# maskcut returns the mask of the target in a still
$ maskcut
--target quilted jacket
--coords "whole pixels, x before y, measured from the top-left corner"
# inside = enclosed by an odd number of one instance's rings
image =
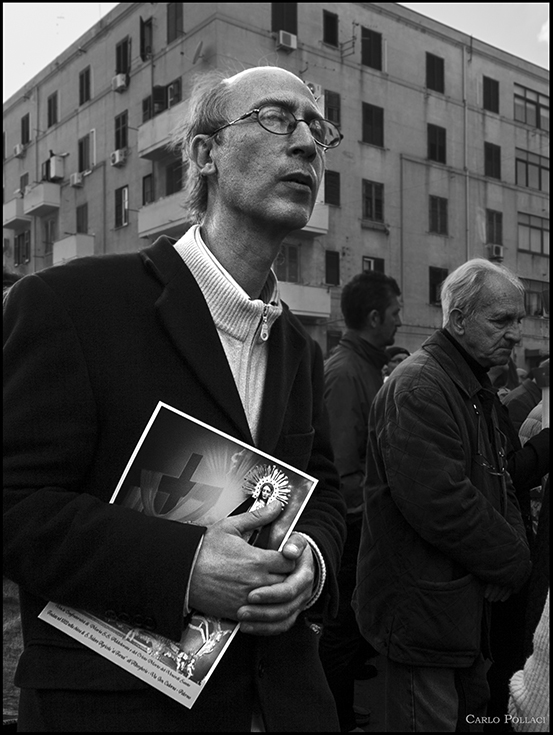
[[[530,574],[530,554],[520,513],[509,475],[491,474],[499,468],[484,416],[485,391],[459,351],[440,330],[427,340],[421,349],[398,367],[374,399],[370,420],[364,517],[354,606],[362,633],[380,653],[397,662],[424,666],[469,667],[481,651],[482,621],[486,616],[484,592],[487,583],[519,589]],[[500,441],[496,418],[492,410],[495,429]]]

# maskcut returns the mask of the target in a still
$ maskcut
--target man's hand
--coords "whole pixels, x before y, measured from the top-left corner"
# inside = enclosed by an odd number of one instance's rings
[[[312,550],[305,538],[298,534],[292,534],[281,551],[282,558],[296,564],[295,568],[286,578],[269,586],[261,586],[249,593],[247,604],[238,609],[238,619],[241,623],[242,632],[258,635],[276,635],[290,629],[312,595],[315,576],[315,563]]]
[[[296,560],[293,553],[285,554],[281,552],[259,549],[247,543],[242,536],[271,523],[283,511],[280,502],[275,502],[253,511],[226,518],[210,526],[206,531],[191,578],[189,598],[189,606],[203,613],[234,620],[238,620],[238,610],[245,605],[252,590],[283,582],[296,566]]]
[[[485,589],[484,593],[484,597],[490,602],[503,602],[507,600],[511,595],[513,591],[512,589],[492,584],[488,584]]]

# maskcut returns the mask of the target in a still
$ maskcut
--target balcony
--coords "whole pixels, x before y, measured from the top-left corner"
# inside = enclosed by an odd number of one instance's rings
[[[37,216],[43,216],[59,210],[60,206],[60,185],[52,182],[41,182],[35,186],[26,190],[24,200],[24,211],[26,215]]]
[[[3,228],[9,229],[17,231],[27,228],[31,222],[31,217],[25,216],[24,209],[23,198],[18,197],[7,202],[3,205]]]
[[[150,120],[142,124],[138,130],[138,152],[140,157],[150,160],[159,160],[167,155],[167,146],[170,142],[172,132],[185,113],[187,101],[183,101],[157,115]]]
[[[177,192],[145,206],[138,210],[138,231],[139,237],[148,237],[157,236],[164,234],[174,237],[181,237],[190,224],[182,207],[182,192]]]
[[[329,224],[329,206],[320,201],[317,201],[314,208],[310,219],[306,225],[301,231],[314,234],[315,235],[324,235],[328,234]]]
[[[331,311],[331,295],[327,288],[323,287],[316,287],[287,282],[279,282],[279,289],[281,298],[290,308],[292,312],[298,316],[306,316],[320,318],[329,318]]]
[[[74,235],[69,236],[61,240],[54,242],[53,247],[53,265],[59,265],[73,259],[88,256],[94,254],[94,243],[95,239],[94,235],[83,234],[79,233]]]

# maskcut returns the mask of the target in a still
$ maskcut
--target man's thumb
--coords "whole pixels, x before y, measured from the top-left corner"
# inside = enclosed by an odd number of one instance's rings
[[[234,517],[235,525],[236,530],[241,534],[251,531],[269,524],[279,516],[283,508],[282,504],[277,499],[252,511],[245,512]]]

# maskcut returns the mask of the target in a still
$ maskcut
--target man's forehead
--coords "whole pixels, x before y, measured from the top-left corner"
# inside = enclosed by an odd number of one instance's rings
[[[308,87],[294,74],[286,70],[275,67],[258,67],[241,72],[226,80],[233,101],[242,104],[256,103],[264,98],[271,98],[277,96],[282,96],[284,100],[299,96],[307,101],[315,102]]]

